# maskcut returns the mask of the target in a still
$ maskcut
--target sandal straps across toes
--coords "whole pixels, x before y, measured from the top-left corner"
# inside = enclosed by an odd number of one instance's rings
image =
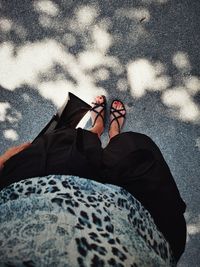
[[[104,99],[102,103],[100,103],[92,102],[92,103],[94,106],[89,110],[95,112],[97,114],[92,125],[92,127],[94,126],[99,116],[100,117],[101,117],[103,121],[104,126],[105,124],[105,120],[103,115],[102,115],[104,111],[105,113],[106,107],[106,97],[103,95],[102,94],[103,99]],[[96,110],[100,107],[102,107],[102,109],[100,110]]]
[[[126,115],[126,110],[124,104],[119,100],[113,100],[112,105],[111,103],[110,114],[111,116],[112,114],[113,118],[110,122],[109,129],[111,128],[111,124],[115,121],[116,121],[118,126],[119,132],[120,133],[122,126],[122,125],[120,126],[119,120],[120,118],[124,118],[125,120]],[[121,103],[122,104],[122,108],[121,109],[117,109],[113,107],[113,103],[116,101],[117,101]],[[122,111],[125,111],[124,115],[122,112]],[[116,114],[117,112],[117,116]]]

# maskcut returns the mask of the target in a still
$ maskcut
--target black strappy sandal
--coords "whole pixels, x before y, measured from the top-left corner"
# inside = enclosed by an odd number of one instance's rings
[[[110,109],[110,116],[113,115],[113,119],[110,121],[109,128],[109,132],[111,127],[111,126],[114,121],[116,121],[118,125],[119,133],[121,132],[121,129],[124,123],[124,120],[121,126],[120,125],[118,119],[123,118],[124,118],[125,121],[126,114],[126,109],[122,101],[121,101],[117,99],[116,99],[112,101]],[[113,103],[116,101],[117,101],[121,103],[122,104],[122,108],[121,109],[117,109],[113,107]],[[124,115],[122,112],[122,111],[125,111]],[[118,113],[117,115],[115,114]]]
[[[103,97],[103,102],[99,104],[98,103],[92,102],[92,103],[94,106],[89,110],[95,112],[97,115],[94,120],[93,125],[92,123],[92,127],[94,126],[96,122],[98,117],[100,116],[101,117],[103,121],[103,125],[105,126],[105,119],[106,103],[106,97],[104,95],[100,95]],[[103,108],[99,111],[95,110],[98,109],[100,107],[101,107]],[[102,114],[104,111],[104,117]]]

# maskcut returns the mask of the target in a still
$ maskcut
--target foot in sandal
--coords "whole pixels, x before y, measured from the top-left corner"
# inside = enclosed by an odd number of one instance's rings
[[[122,126],[123,126],[126,114],[126,110],[124,105],[121,101],[117,100],[114,100],[111,105],[110,110],[110,118],[109,135],[110,139],[112,138],[121,132]]]
[[[90,111],[91,111],[92,124],[92,128],[89,130],[92,131],[90,132],[97,133],[99,137],[100,137],[104,130],[105,120],[105,115],[106,103],[106,99],[104,95],[99,95],[101,96],[97,96],[92,104],[93,106]]]

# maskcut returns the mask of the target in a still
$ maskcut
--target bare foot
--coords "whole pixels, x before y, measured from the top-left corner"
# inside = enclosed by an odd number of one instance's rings
[[[122,127],[125,119],[126,112],[124,104],[120,101],[116,100],[111,104],[110,113],[110,124],[109,135],[110,139],[114,137],[115,136],[120,133]]]
[[[98,134],[99,138],[100,137],[104,130],[104,125],[105,109],[106,101],[105,96],[101,95],[96,97],[93,103],[92,102],[93,106],[91,110],[92,126],[93,127],[89,130],[92,132]]]

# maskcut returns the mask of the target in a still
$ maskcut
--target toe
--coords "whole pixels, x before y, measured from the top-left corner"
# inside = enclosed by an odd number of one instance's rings
[[[103,101],[103,97],[101,96],[99,96],[99,102],[102,103]]]
[[[116,109],[121,109],[122,107],[122,103],[119,101],[114,101],[113,103],[113,107]]]
[[[96,96],[95,99],[95,103],[98,103],[99,105],[100,101],[99,96]]]
[[[102,95],[99,96],[98,95],[95,99],[95,102],[99,104],[103,103],[104,100]]]
[[[122,105],[121,106],[121,102],[118,101],[117,106],[118,109],[121,109]]]
[[[124,110],[122,110],[124,107],[123,103],[120,101],[116,101],[118,100],[114,101],[112,105],[114,109],[115,107],[116,110],[120,110],[121,115],[122,114],[125,114],[127,112]]]
[[[114,101],[113,106],[115,109],[116,109],[118,105],[118,101]]]

